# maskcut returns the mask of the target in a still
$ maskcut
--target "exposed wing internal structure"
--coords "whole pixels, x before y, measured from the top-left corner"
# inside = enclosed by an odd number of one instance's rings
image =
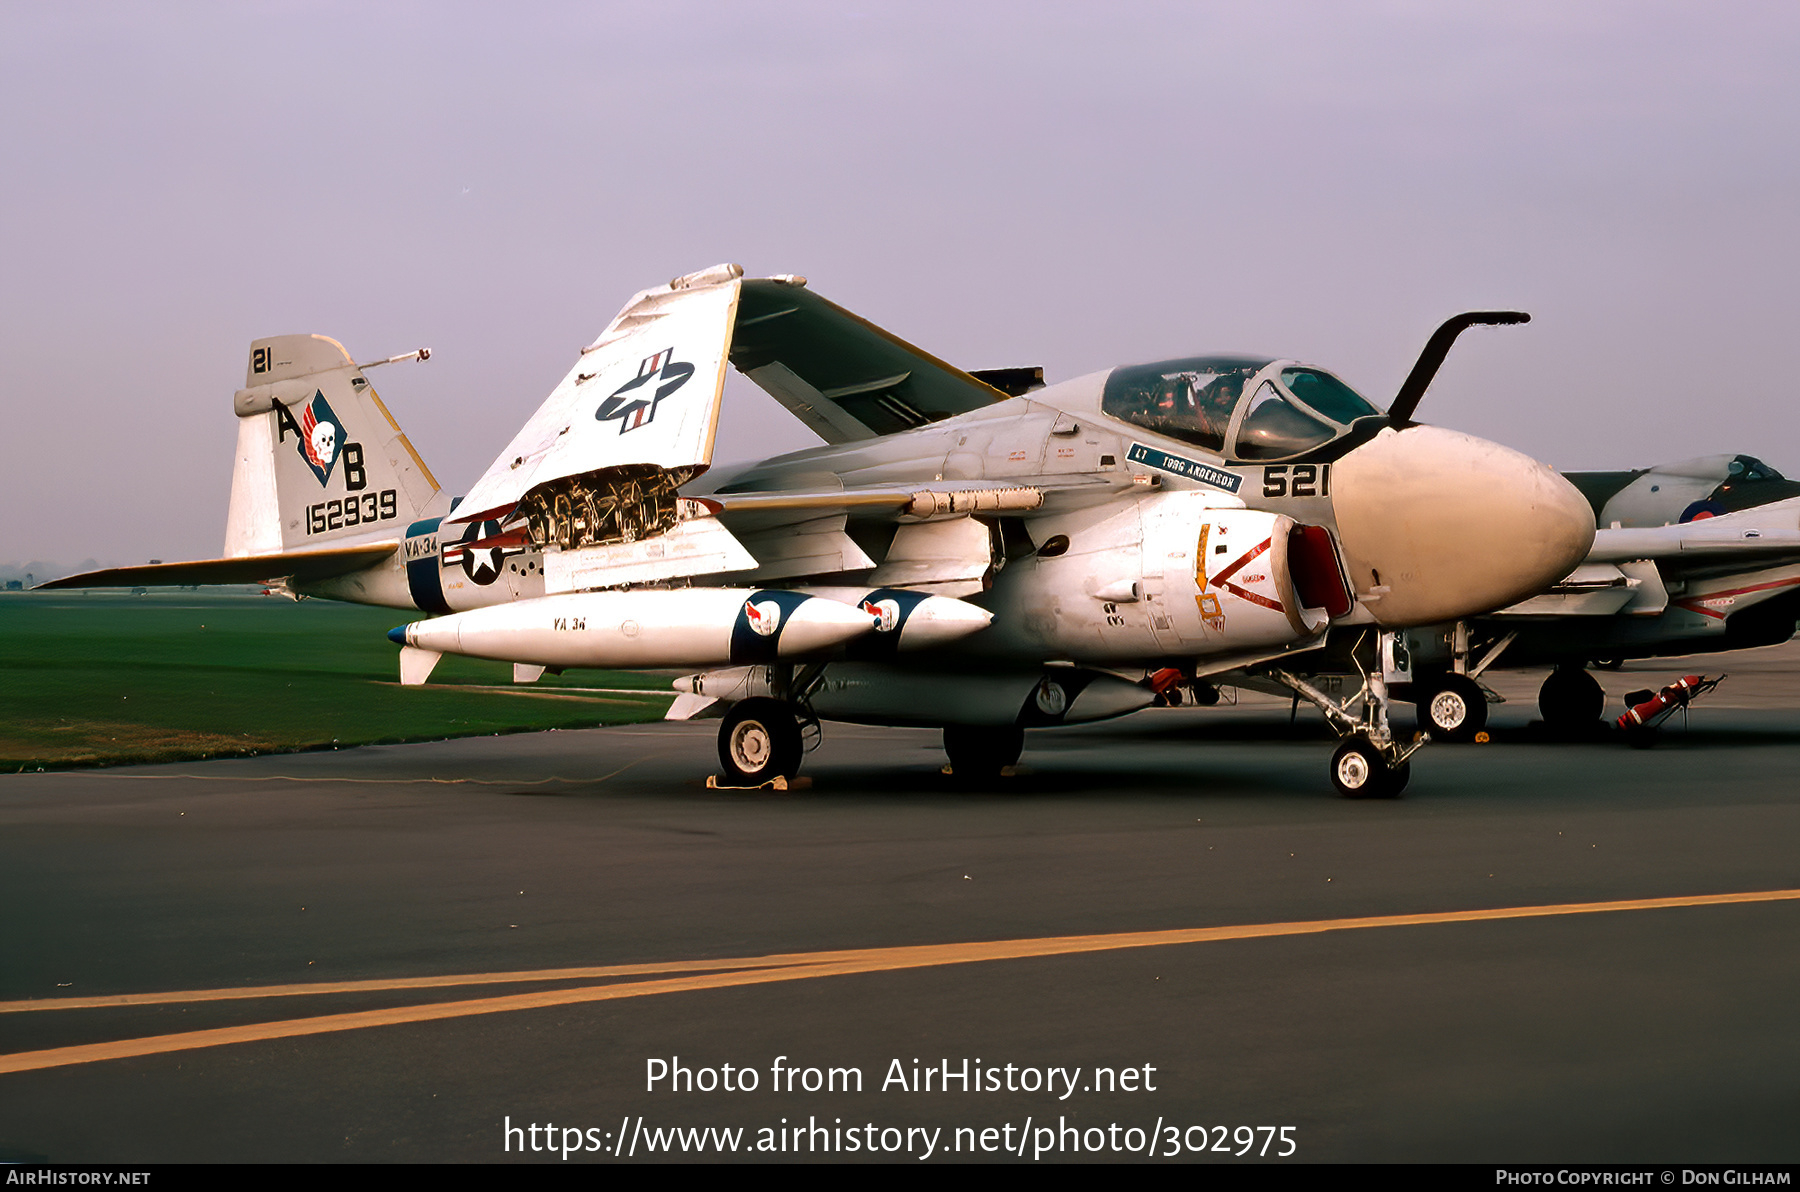
[[[741,282],[739,266],[719,266],[637,294],[594,341],[472,489],[452,521],[465,522],[503,518],[517,509],[548,524],[554,537],[601,542],[613,534],[632,539],[627,493],[610,489],[625,481],[660,501],[672,523],[674,488],[709,466]]]
[[[920,522],[1038,508],[1043,495],[1033,487],[977,481],[945,486],[810,487],[681,498],[676,491],[710,467],[727,361],[738,368],[831,443],[861,441],[924,426],[1006,400],[1007,392],[928,354],[808,291],[800,278],[742,279],[740,267],[724,264],[636,295],[596,340],[468,494],[451,523],[490,522],[513,528],[544,551],[545,588],[552,594],[708,575],[765,581],[874,571],[879,565],[847,531],[847,521]],[[986,541],[945,561],[949,530],[897,534],[936,562],[907,570],[965,587],[990,566]],[[1039,384],[1037,370],[1017,370],[1008,384]]]

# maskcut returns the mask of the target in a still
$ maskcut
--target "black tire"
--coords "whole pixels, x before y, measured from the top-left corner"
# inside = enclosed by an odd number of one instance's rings
[[[1384,797],[1392,798],[1397,797],[1403,792],[1410,780],[1410,761],[1402,763],[1398,768],[1389,771],[1389,784],[1388,789]]]
[[[1398,772],[1391,769],[1380,753],[1366,738],[1352,737],[1341,744],[1333,755],[1330,769],[1331,779],[1339,794],[1346,798],[1358,799],[1395,797],[1410,777],[1410,765],[1403,765]]]
[[[995,727],[989,726],[948,725],[944,730],[944,748],[950,762],[952,775],[960,779],[975,780],[990,780],[999,777],[1002,769],[1016,763],[1022,752],[1025,730],[1016,726]]]
[[[723,776],[729,785],[754,786],[763,784],[778,776],[791,779],[798,771],[803,753],[801,734],[797,720],[789,706],[781,701],[767,698],[754,698],[738,702],[724,718],[719,732],[718,750]]]
[[[1602,715],[1605,697],[1601,684],[1583,669],[1572,667],[1559,667],[1546,678],[1539,695],[1539,708],[1546,725],[1560,732],[1576,732],[1591,728]]]
[[[1488,709],[1485,693],[1477,683],[1466,676],[1452,673],[1445,675],[1426,688],[1424,696],[1417,701],[1419,720],[1435,742],[1468,743],[1487,725]]]

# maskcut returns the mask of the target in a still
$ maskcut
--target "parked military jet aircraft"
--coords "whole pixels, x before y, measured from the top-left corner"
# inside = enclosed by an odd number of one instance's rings
[[[1289,359],[1212,354],[1120,368],[1041,388],[1031,369],[965,373],[824,300],[796,276],[749,279],[722,265],[637,294],[600,335],[459,505],[448,502],[342,347],[319,336],[257,340],[236,406],[241,431],[224,559],[70,577],[56,587],[282,578],[292,592],[445,614],[398,628],[403,682],[423,682],[442,652],[511,661],[520,680],[565,667],[690,667],[676,715],[725,711],[718,746],[727,781],[750,784],[794,772],[823,720],[940,726],[955,772],[993,772],[1018,759],[1025,729],[1103,719],[1150,705],[1169,685],[1227,671],[1257,674],[1321,706],[1344,737],[1330,774],[1345,795],[1395,794],[1406,782],[1413,744],[1395,739],[1379,667],[1356,699],[1334,700],[1282,664],[1319,644],[1333,625],[1379,634],[1476,615],[1523,599],[1569,572],[1592,544],[1593,512],[1575,489],[1543,465],[1488,441],[1413,422],[1410,416],[1457,333],[1476,322],[1523,322],[1522,314],[1462,315],[1441,327],[1386,414],[1328,372]],[[729,474],[709,472],[726,364],[736,366],[826,442]]]
[[[1397,697],[1414,699],[1436,738],[1467,741],[1486,724],[1487,699],[1479,677],[1494,666],[1554,666],[1539,695],[1539,711],[1551,727],[1572,732],[1588,728],[1600,719],[1605,694],[1586,666],[1635,658],[1715,652],[1786,642],[1800,620],[1800,485],[1749,455],[1720,454],[1631,472],[1568,473],[1567,478],[1586,496],[1602,526],[1583,565],[1545,592],[1486,616],[1439,626],[1413,627],[1399,635],[1387,675]]]
[[[1761,506],[1800,495],[1800,483],[1789,479],[1757,458],[1740,454],[1718,454],[1632,471],[1570,473],[1566,475],[1594,507],[1599,526],[1613,528],[1638,528],[1688,523]]]

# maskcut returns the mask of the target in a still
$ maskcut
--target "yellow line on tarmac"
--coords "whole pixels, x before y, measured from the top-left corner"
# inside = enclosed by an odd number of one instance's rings
[[[659,965],[633,965],[450,977],[259,987],[178,995],[120,995],[162,1001],[415,988],[437,985],[553,980],[687,970],[695,975],[572,987],[484,998],[329,1015],[0,1055],[0,1074],[230,1044],[712,988],[749,985],[846,974],[1203,942],[1311,934],[1376,927],[1414,926],[1659,909],[1800,900],[1800,889],[1725,894],[1549,905],[1095,935],[833,951]],[[6,1005],[8,1009],[60,1009],[145,1003],[103,999],[49,999]]]
[[[731,959],[649,963],[508,972],[235,987],[201,990],[105,995],[0,1002],[0,1013],[206,1002],[274,997],[319,995],[604,978],[761,967],[794,963],[793,958]]]

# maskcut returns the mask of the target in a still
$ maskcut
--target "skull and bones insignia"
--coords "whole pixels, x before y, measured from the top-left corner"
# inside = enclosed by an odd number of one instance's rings
[[[293,427],[298,433],[298,453],[323,486],[328,484],[332,470],[342,450],[346,437],[343,426],[320,391],[299,410],[299,420]]]

